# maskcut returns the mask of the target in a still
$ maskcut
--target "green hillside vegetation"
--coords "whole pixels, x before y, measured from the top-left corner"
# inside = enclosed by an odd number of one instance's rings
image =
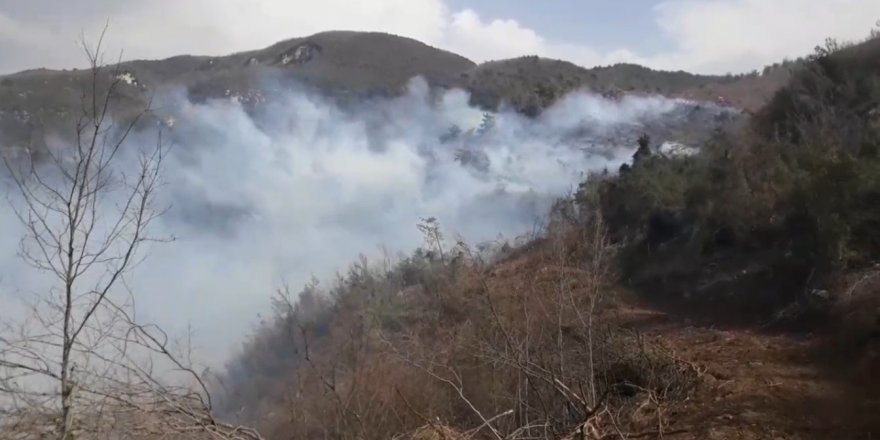
[[[787,78],[783,70],[768,70],[767,76],[756,73],[723,76],[697,75],[681,71],[675,72],[660,71],[633,64],[618,64],[587,69],[565,61],[529,56],[506,60],[487,62],[461,75],[463,87],[472,92],[472,103],[487,108],[496,108],[503,102],[520,112],[533,117],[567,93],[581,89],[601,94],[607,97],[619,97],[625,94],[645,94],[713,100],[721,96],[728,100],[730,104],[751,107],[769,96],[775,90],[774,85]],[[747,82],[754,91],[736,90],[736,85]]]
[[[649,154],[615,178],[596,177],[582,185],[577,201],[600,211],[616,241],[624,245],[621,264],[629,282],[652,295],[664,293],[690,304],[702,304],[701,314],[721,308],[734,319],[757,320],[781,326],[813,326],[826,320],[833,309],[842,307],[841,324],[858,327],[866,339],[880,330],[877,309],[880,301],[875,292],[860,296],[846,280],[874,267],[880,256],[880,156],[877,151],[880,144],[880,64],[880,40],[874,39],[856,46],[842,47],[834,43],[818,48],[808,62],[753,120],[753,130],[736,136],[718,136],[697,157],[674,159]]]

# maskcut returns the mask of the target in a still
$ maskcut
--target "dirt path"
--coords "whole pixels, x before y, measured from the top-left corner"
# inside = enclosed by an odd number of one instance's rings
[[[703,373],[703,381],[693,397],[670,411],[669,418],[673,428],[686,428],[688,433],[667,437],[676,439],[727,440],[731,439],[810,440],[828,439],[880,440],[880,394],[877,393],[880,371],[855,373],[856,369],[833,369],[830,361],[816,354],[824,342],[820,338],[788,335],[770,335],[751,330],[722,330],[692,324],[686,319],[647,309],[637,308],[623,308],[618,317],[624,325],[641,331],[648,337],[665,346],[680,358],[694,363]]]

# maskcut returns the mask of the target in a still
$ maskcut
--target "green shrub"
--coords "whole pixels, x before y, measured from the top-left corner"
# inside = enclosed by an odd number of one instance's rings
[[[800,65],[790,85],[778,93],[774,100],[754,117],[754,131],[713,138],[696,157],[673,158],[650,154],[646,148],[640,148],[631,166],[623,166],[617,176],[596,175],[582,185],[575,201],[587,210],[597,209],[607,224],[612,239],[622,246],[621,265],[628,279],[642,281],[653,290],[696,291],[707,291],[706,286],[719,286],[715,291],[741,290],[753,296],[751,301],[761,307],[783,307],[797,301],[815,285],[829,283],[838,272],[868,267],[880,258],[880,139],[880,71],[873,60],[880,54],[880,39],[848,48],[830,44]],[[772,299],[753,297],[770,294]]]

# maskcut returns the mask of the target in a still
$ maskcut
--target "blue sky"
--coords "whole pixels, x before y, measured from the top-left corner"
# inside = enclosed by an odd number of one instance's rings
[[[220,55],[267,46],[279,41],[327,30],[381,31],[406,36],[464,55],[477,62],[526,55],[560,58],[588,67],[626,61],[660,69],[712,73],[747,72],[787,58],[805,55],[829,36],[849,41],[864,38],[880,18],[880,0],[391,0],[4,0],[0,0],[0,73],[38,67],[76,67],[83,63],[76,41],[84,30],[92,38],[110,19],[109,51],[125,50],[125,58],[159,58],[182,54]]]
[[[669,47],[671,41],[662,35],[656,23],[653,8],[659,3],[655,0],[629,0],[619,1],[597,0],[552,0],[517,2],[506,0],[452,0],[447,2],[453,9],[473,9],[484,17],[506,17],[515,19],[524,26],[534,29],[544,36],[550,39],[577,42],[586,42],[601,50],[612,50],[618,47],[629,47],[648,52],[656,52]]]

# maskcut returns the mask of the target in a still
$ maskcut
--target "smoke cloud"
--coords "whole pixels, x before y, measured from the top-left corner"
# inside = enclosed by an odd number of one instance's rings
[[[230,98],[192,103],[182,93],[169,91],[156,101],[175,121],[166,141],[171,148],[165,163],[160,201],[171,209],[152,226],[154,235],[177,237],[174,242],[152,246],[149,255],[127,282],[137,300],[139,319],[157,323],[172,334],[181,334],[191,327],[197,352],[208,364],[219,365],[236,349],[261,314],[269,312],[272,294],[286,282],[296,289],[313,276],[324,280],[362,254],[410,252],[423,243],[416,225],[420,218],[436,217],[446,234],[459,235],[472,244],[531,232],[555,199],[570,192],[587,172],[616,168],[629,159],[641,132],[682,126],[697,107],[692,103],[656,97],[627,97],[617,101],[586,93],[573,93],[533,120],[505,110],[485,117],[482,110],[469,106],[467,93],[456,89],[437,95],[418,77],[410,83],[408,93],[398,98],[371,100],[345,109],[316,93],[300,90],[273,95],[255,111]],[[45,275],[25,268],[13,253],[23,232],[11,212],[5,208],[0,216],[0,316],[13,313],[16,295],[39,291],[49,285]],[[132,143],[155,143],[155,132],[134,133]]]

